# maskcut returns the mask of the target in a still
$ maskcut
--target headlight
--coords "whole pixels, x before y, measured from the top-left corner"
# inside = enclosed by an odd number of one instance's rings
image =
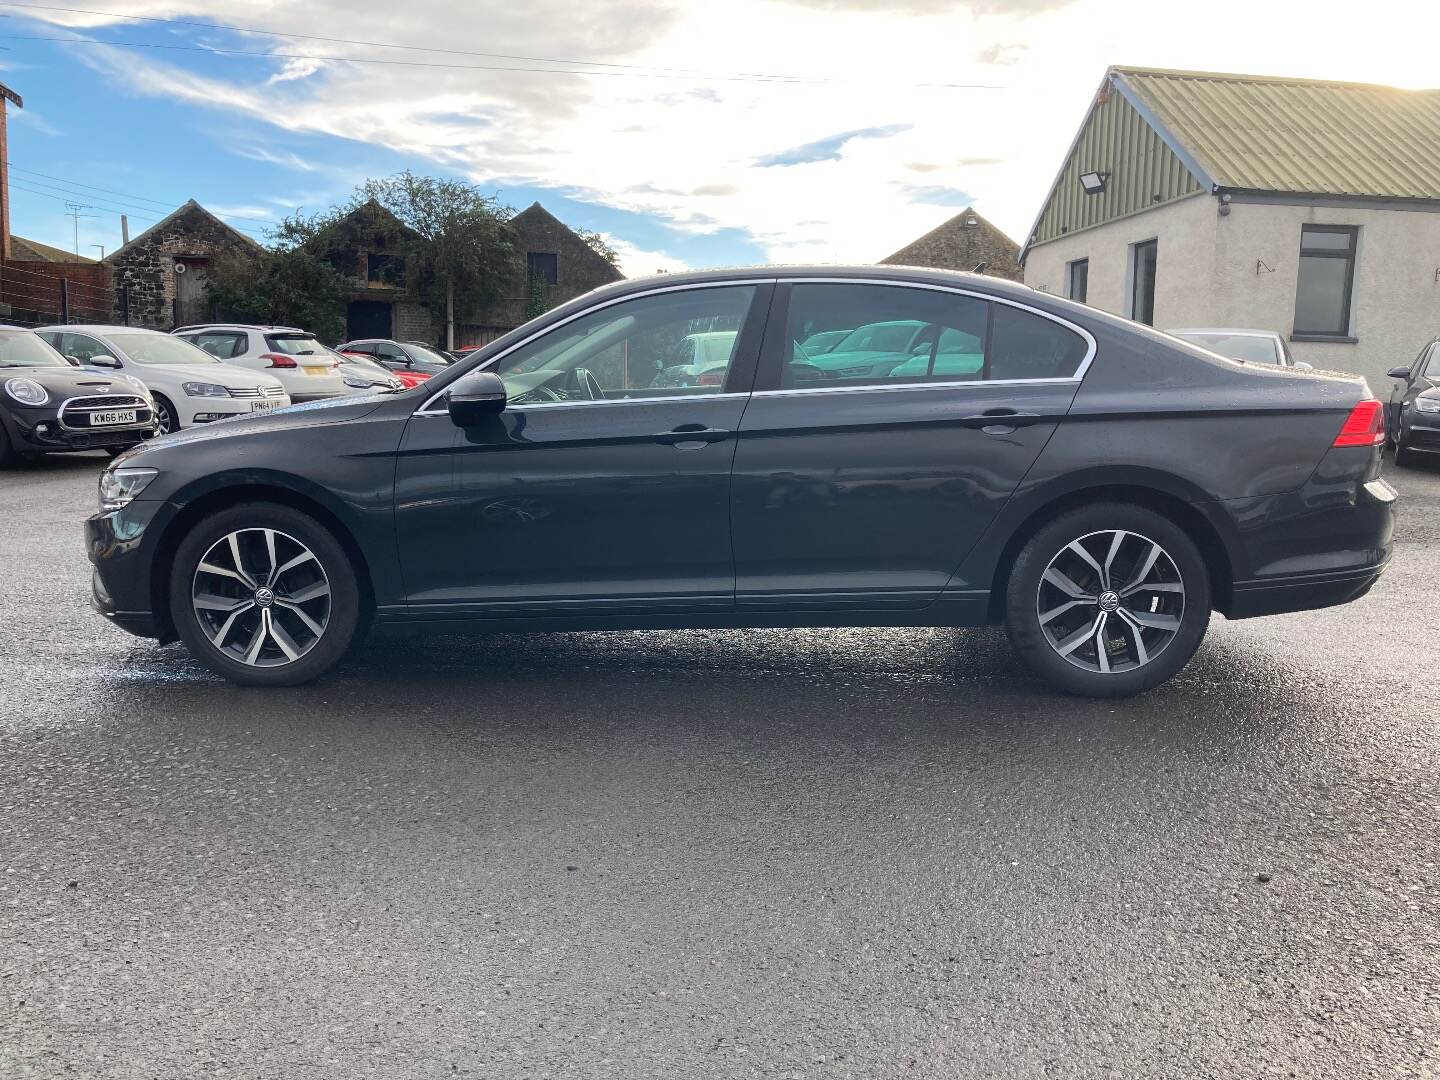
[[[36,407],[46,404],[49,399],[48,392],[41,384],[31,379],[22,377],[7,380],[4,385],[6,393],[16,401],[27,406]]]
[[[148,468],[118,467],[108,469],[101,474],[99,481],[99,501],[102,512],[118,510],[127,505],[142,492],[158,474],[156,469]]]
[[[187,382],[182,385],[182,390],[187,396],[198,397],[223,397],[227,398],[231,396],[229,389],[219,384],[200,382]]]
[[[1430,390],[1417,396],[1414,401],[1414,406],[1418,411],[1429,414],[1440,413],[1440,396]]]

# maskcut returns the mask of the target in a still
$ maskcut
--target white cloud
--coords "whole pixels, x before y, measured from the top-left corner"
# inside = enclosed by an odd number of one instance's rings
[[[618,254],[620,271],[628,277],[640,277],[663,273],[672,273],[692,269],[686,262],[656,251],[644,250],[626,240],[607,233],[601,233],[603,237]]]
[[[552,187],[585,200],[651,216],[686,234],[739,230],[777,260],[870,261],[888,254],[955,213],[967,194],[985,215],[1020,240],[1031,222],[1107,64],[1118,63],[1434,84],[1433,42],[1440,27],[1440,5],[1372,0],[1362,21],[1334,0],[1273,0],[1246,8],[1243,33],[1233,20],[1138,0],[902,0],[726,0],[593,0],[589,3],[415,0],[401,8],[368,0],[320,0],[277,8],[255,3],[244,15],[227,0],[169,0],[170,14],[260,25],[269,18],[294,33],[736,73],[786,73],[829,82],[776,85],[735,80],[691,81],[638,77],[275,62],[281,75],[268,84],[247,64],[215,63],[204,76],[144,54],[89,48],[83,53],[124,91],[177,98],[202,110],[238,113],[293,133],[323,132],[426,159],[488,185]],[[418,60],[480,67],[506,64],[498,59],[249,37],[242,48]],[[627,271],[648,272],[664,264],[620,239]],[[815,160],[768,168],[757,163],[804,147]],[[862,130],[879,134],[843,140],[825,155],[812,144]],[[933,84],[999,84],[1005,89],[936,89]]]

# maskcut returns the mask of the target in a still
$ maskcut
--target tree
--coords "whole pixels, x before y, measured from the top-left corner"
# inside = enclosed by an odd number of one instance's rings
[[[408,171],[390,177],[368,181],[358,189],[353,206],[374,199],[417,235],[416,250],[423,268],[419,290],[436,306],[442,306],[446,314],[446,348],[453,348],[456,307],[479,307],[501,297],[513,269],[514,241],[507,224],[511,211],[467,181],[420,176]]]
[[[219,317],[239,322],[296,326],[311,331],[323,341],[337,342],[345,335],[345,309],[352,288],[345,278],[322,258],[299,246],[276,247],[255,255],[221,258],[210,267],[206,298]]]
[[[574,232],[593,250],[613,266],[619,266],[619,254],[598,231],[583,229],[575,229]]]

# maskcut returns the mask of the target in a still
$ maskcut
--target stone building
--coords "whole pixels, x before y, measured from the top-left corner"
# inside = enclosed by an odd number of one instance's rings
[[[437,320],[420,297],[419,265],[415,251],[419,236],[373,198],[327,226],[307,243],[308,249],[331,264],[350,283],[352,290],[345,311],[346,339],[379,338],[432,342],[438,338]]]
[[[1021,280],[1024,274],[1019,262],[1020,246],[970,207],[925,235],[879,262],[883,265],[916,266],[982,273],[1015,281]]]
[[[206,298],[207,275],[212,263],[222,258],[258,258],[263,250],[256,241],[230,226],[192,199],[158,223],[101,260],[112,271],[118,317],[134,325],[166,330],[192,323],[208,321],[213,317]]]
[[[516,257],[501,298],[481,309],[463,312],[456,345],[481,345],[524,323],[531,308],[550,309],[602,285],[622,280],[622,273],[537,201],[511,219]]]

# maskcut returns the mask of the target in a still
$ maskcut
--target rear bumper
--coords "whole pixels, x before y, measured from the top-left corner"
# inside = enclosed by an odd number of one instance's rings
[[[1348,603],[1365,595],[1386,569],[1389,560],[1374,566],[1337,573],[1296,575],[1290,578],[1234,583],[1230,608],[1226,613],[1228,618],[1239,619],[1330,607]]]
[[[1383,573],[1392,555],[1396,492],[1379,477],[1337,490],[1311,484],[1303,493],[1273,501],[1245,501],[1244,509],[1252,515],[1257,508],[1267,512],[1253,516],[1239,515],[1246,549],[1251,558],[1252,574],[1234,581],[1223,614],[1235,619],[1336,606],[1363,597]]]

